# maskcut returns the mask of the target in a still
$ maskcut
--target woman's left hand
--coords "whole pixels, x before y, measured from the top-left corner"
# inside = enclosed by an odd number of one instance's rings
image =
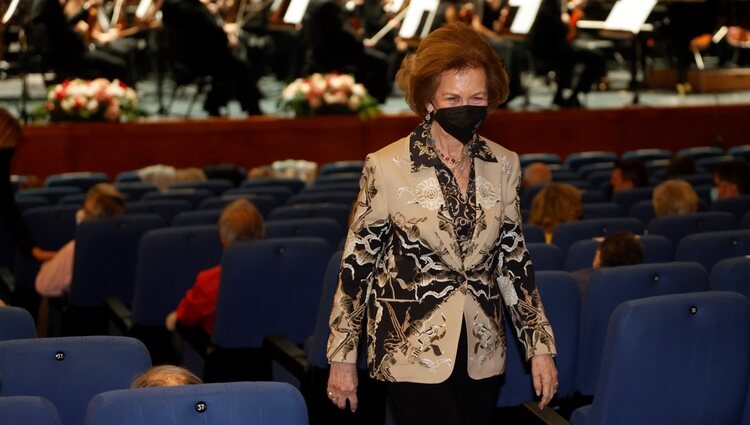
[[[540,354],[532,357],[531,362],[531,370],[534,388],[537,396],[542,396],[538,406],[541,410],[549,403],[557,390],[558,386],[558,382],[557,371],[551,354]]]

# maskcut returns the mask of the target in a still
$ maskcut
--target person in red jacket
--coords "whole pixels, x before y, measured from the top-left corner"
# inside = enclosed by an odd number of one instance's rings
[[[221,265],[216,266],[202,271],[198,274],[194,285],[180,302],[176,310],[167,315],[165,326],[170,330],[174,330],[177,322],[191,326],[201,325],[207,333],[211,334],[213,330],[221,271]],[[264,222],[262,216],[255,206],[245,199],[238,199],[224,208],[219,221],[219,228],[222,245],[225,249],[235,242],[262,239],[264,235]]]

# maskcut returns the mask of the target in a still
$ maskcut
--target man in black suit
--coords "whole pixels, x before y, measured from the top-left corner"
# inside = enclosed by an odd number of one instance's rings
[[[212,116],[220,115],[220,109],[233,97],[239,101],[244,111],[251,115],[261,114],[258,102],[261,96],[257,86],[257,81],[249,65],[233,54],[232,49],[239,47],[239,41],[233,34],[229,36],[219,24],[216,18],[200,0],[166,0],[162,6],[163,20],[168,40],[168,49],[173,72],[189,72],[196,76],[211,76],[211,87],[204,104],[204,109]]]

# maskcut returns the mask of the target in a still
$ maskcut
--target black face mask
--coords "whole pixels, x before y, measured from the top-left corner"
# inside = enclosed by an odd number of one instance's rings
[[[446,132],[464,144],[467,144],[472,138],[479,126],[481,125],[487,114],[487,106],[464,105],[455,107],[437,109],[433,112],[436,121]]]

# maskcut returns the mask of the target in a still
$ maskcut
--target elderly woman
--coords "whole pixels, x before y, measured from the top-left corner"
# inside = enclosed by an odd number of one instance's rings
[[[683,215],[695,213],[698,209],[698,197],[696,193],[689,182],[677,179],[670,179],[663,182],[654,188],[652,196],[652,202],[654,209],[655,216],[658,217],[674,215]]]
[[[544,231],[546,243],[551,243],[554,231],[560,224],[581,218],[583,212],[581,191],[572,185],[565,183],[551,183],[545,187],[538,193],[534,197],[532,201],[529,224],[539,225]]]
[[[519,209],[520,166],[517,154],[475,134],[487,114],[507,97],[508,76],[494,51],[473,31],[462,24],[451,24],[435,31],[422,41],[415,54],[405,59],[397,77],[412,110],[425,118],[409,136],[367,156],[359,195],[348,234],[330,320],[328,397],[339,407],[357,410],[357,345],[367,311],[367,351],[371,377],[386,383],[398,424],[489,424],[504,368],[506,336],[503,331],[503,302],[509,311],[515,329],[531,365],[534,386],[543,406],[549,402],[557,386],[554,338],[535,285],[533,269],[523,239]]]

